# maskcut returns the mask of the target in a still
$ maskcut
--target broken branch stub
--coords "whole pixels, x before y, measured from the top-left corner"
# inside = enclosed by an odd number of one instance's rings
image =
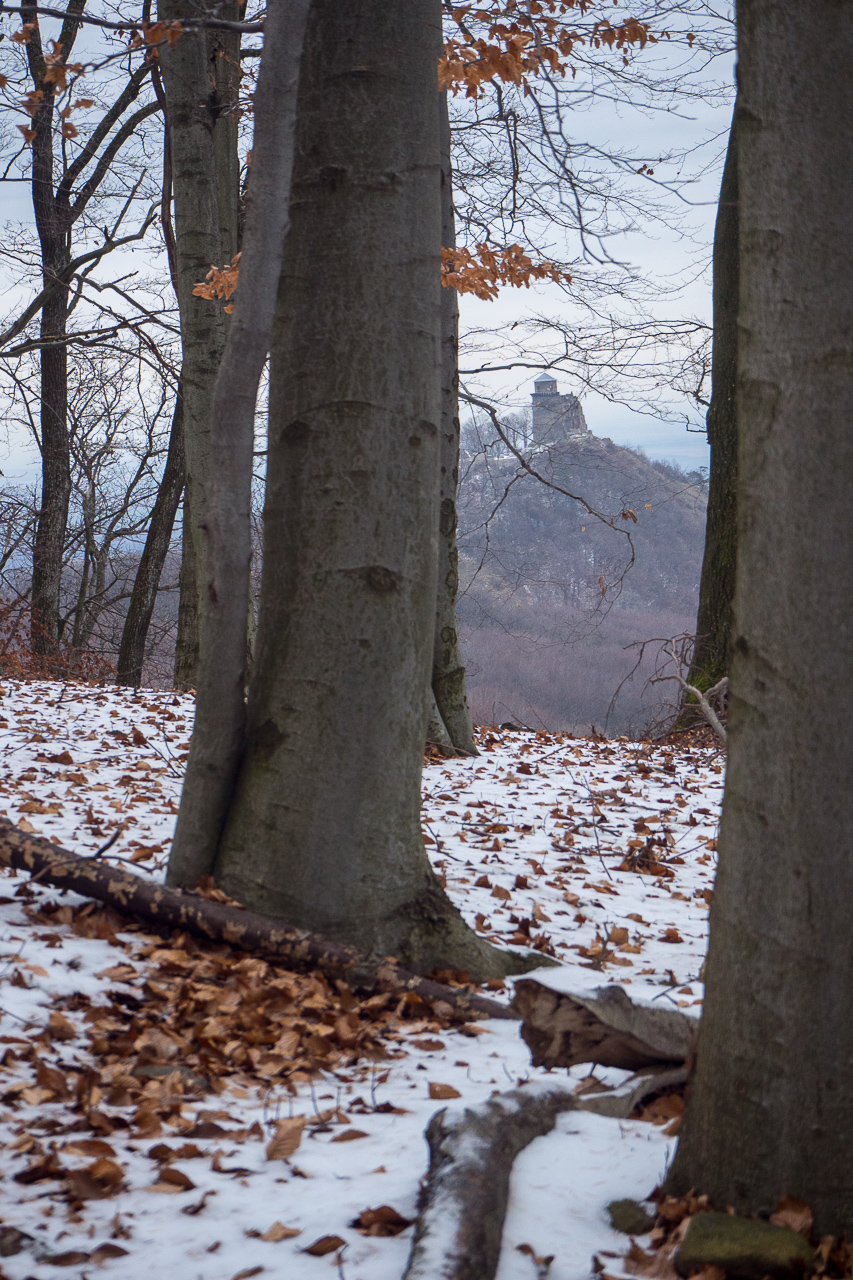
[[[593,1063],[635,1071],[648,1067],[685,1062],[692,1051],[699,1022],[676,1010],[651,1008],[634,1004],[620,986],[602,987],[590,997],[555,990],[532,978],[516,980],[512,1007],[522,1019],[521,1035],[530,1049],[534,1067],[566,1067],[581,1063]]]

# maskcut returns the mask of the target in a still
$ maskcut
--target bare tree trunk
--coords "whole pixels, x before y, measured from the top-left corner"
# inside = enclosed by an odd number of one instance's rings
[[[470,931],[437,883],[424,850],[419,821],[421,767],[432,656],[436,590],[440,396],[440,168],[436,66],[442,36],[439,0],[314,0],[302,68],[292,206],[272,352],[269,448],[263,576],[257,658],[250,695],[246,747],[215,873],[225,889],[245,902],[352,945],[395,955],[421,973],[439,965],[468,969],[476,976],[498,973],[510,962]]]
[[[180,808],[169,864],[169,883],[192,884],[212,870],[243,747],[245,724],[245,683],[251,554],[251,494],[255,414],[258,386],[270,343],[289,212],[300,57],[310,0],[293,0],[270,11],[266,24],[264,54],[255,101],[254,176],[249,190],[240,274],[231,324],[212,400],[209,435],[209,470],[203,511],[205,587],[199,598],[200,644],[195,722]]]
[[[834,0],[814,0],[807,7],[777,0],[739,0],[740,291],[737,414],[740,435],[739,540],[729,724],[730,751],[696,1073],[669,1186],[709,1193],[713,1204],[753,1214],[792,1194],[812,1206],[817,1235],[853,1230],[850,1166],[853,1101],[848,1075],[853,1054],[853,942],[848,908],[853,896],[853,785],[853,692],[847,674],[853,667],[853,533],[848,494],[853,476],[850,222],[853,205],[853,137],[844,122],[853,114],[853,9]]]
[[[696,629],[697,638],[689,679],[700,688],[710,688],[728,673],[731,660],[732,607],[735,585],[737,550],[737,513],[738,435],[736,411],[737,327],[739,279],[737,122],[737,105],[731,127],[717,215],[714,243],[712,397],[706,421],[711,454],[705,546]]]
[[[34,90],[42,98],[32,117],[32,198],[40,249],[43,287],[55,286],[43,304],[40,323],[40,411],[41,495],[33,549],[31,643],[35,653],[52,654],[58,646],[62,566],[71,490],[71,464],[68,419],[67,345],[68,283],[61,283],[71,257],[68,238],[71,222],[68,207],[56,200],[54,166],[54,84],[46,79],[47,66],[35,12],[23,11],[23,19],[35,23],[26,49]],[[76,24],[66,19],[55,51],[60,57],[68,55],[77,32]],[[72,0],[68,13],[82,12],[86,0]]]
[[[238,32],[212,31],[207,34],[207,48],[210,72],[214,87],[214,106],[216,117],[213,135],[217,188],[217,198],[222,259],[223,263],[230,262],[240,249],[239,213],[240,171],[238,147],[238,109],[240,77],[240,55],[241,37]],[[232,0],[216,9],[224,20],[238,21],[245,8],[245,1]]]
[[[221,307],[193,294],[194,286],[204,280],[211,265],[222,263],[216,160],[213,136],[218,114],[213,97],[213,75],[208,59],[207,38],[203,32],[186,32],[169,48],[161,49],[160,56],[167,107],[175,212],[177,294],[181,320],[183,427],[187,482],[184,495],[183,550],[175,681],[178,688],[194,685],[198,655],[198,593],[205,578],[203,538],[197,511],[205,508],[209,460],[209,423],[212,392],[226,338],[226,328]],[[192,0],[159,0],[159,19],[170,21],[197,14]]]
[[[458,293],[453,287],[441,290],[441,398],[438,566],[432,685],[436,706],[454,748],[465,755],[478,756],[466,693],[465,672],[458,644],[456,612],[458,586],[457,505],[460,447],[460,428],[458,394]],[[442,246],[455,249],[456,241],[453,203],[450,134],[446,92],[440,96],[441,191]]]
[[[161,575],[170,546],[175,520],[184,486],[185,462],[183,439],[183,402],[179,388],[175,400],[167,459],[150,519],[145,545],[138,567],[121,639],[117,664],[117,684],[138,688],[141,684],[146,640],[154,608]]]

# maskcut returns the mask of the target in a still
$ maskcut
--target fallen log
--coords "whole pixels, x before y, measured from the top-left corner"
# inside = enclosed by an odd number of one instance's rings
[[[522,1020],[521,1034],[530,1049],[534,1067],[565,1067],[588,1062],[635,1071],[645,1068],[683,1063],[689,1058],[693,1050],[698,1021],[674,1009],[653,1008],[634,1004],[622,988],[616,985],[601,988],[591,996],[562,992],[530,977],[515,981],[512,1007]]]
[[[389,957],[374,956],[236,906],[231,906],[194,894],[173,890],[91,857],[77,855],[40,836],[25,833],[6,819],[0,819],[0,865],[29,873],[36,881],[101,901],[123,916],[129,917],[157,933],[184,930],[196,936],[252,952],[296,970],[318,969],[331,978],[340,978],[357,991],[411,993],[441,1008],[435,1011],[447,1019],[466,1020],[480,1016],[517,1020],[517,1015],[506,1006],[466,988],[451,987],[405,970]]]
[[[579,1095],[554,1085],[532,1085],[494,1096],[478,1107],[452,1112],[442,1109],[433,1116],[425,1132],[430,1154],[429,1167],[421,1195],[414,1239],[403,1280],[492,1280],[498,1267],[513,1161],[533,1139],[551,1132],[559,1114],[573,1109],[625,1120],[649,1095],[687,1080],[687,1069],[681,1067],[647,1074],[625,1082],[619,1089],[595,1095]]]
[[[566,1090],[551,1086],[544,1088],[533,1086],[495,1096],[477,1108],[466,1108],[461,1114],[442,1109],[433,1116],[425,1132],[431,1155],[412,1247],[403,1280],[492,1280],[497,1270],[512,1167],[515,1157],[535,1138],[551,1132],[560,1113],[577,1108],[579,1099]]]

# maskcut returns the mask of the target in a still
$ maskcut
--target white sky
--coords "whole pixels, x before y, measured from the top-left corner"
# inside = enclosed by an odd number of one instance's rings
[[[695,101],[668,112],[651,112],[617,106],[605,99],[577,114],[577,139],[607,147],[630,147],[651,157],[674,151],[695,151],[684,171],[700,174],[690,186],[666,200],[672,212],[672,226],[643,224],[641,230],[608,241],[609,252],[617,260],[635,265],[645,277],[664,282],[669,293],[650,307],[656,317],[671,319],[691,315],[710,321],[710,253],[722,156],[732,107],[724,98],[713,102]],[[645,449],[652,457],[676,461],[687,468],[707,465],[708,451],[700,415],[686,402],[670,397],[669,416],[681,414],[682,421],[667,421],[665,416],[637,412],[629,403],[611,403],[602,396],[583,389],[557,373],[560,390],[581,392],[587,422],[595,434],[612,438],[615,442]],[[537,314],[572,322],[572,297],[551,284],[525,290],[503,289],[498,300],[487,304],[467,294],[460,299],[463,339],[466,328],[479,329],[511,324]],[[524,369],[477,379],[477,386],[510,409],[527,409],[536,369]],[[21,183],[0,184],[0,220],[32,225],[32,209],[28,185]],[[33,450],[19,433],[13,433],[1,464],[8,479],[33,475]],[[0,306],[8,317],[15,313],[20,293],[7,276],[0,291]],[[731,58],[718,59],[709,78],[721,83],[731,80]],[[674,177],[674,166],[659,168],[654,183]],[[134,266],[143,267],[144,251],[130,251]],[[682,419],[689,410],[694,430],[688,432]],[[722,13],[728,9],[727,0],[712,0]],[[110,259],[110,275],[115,270],[116,260]],[[667,64],[667,53],[657,55]]]

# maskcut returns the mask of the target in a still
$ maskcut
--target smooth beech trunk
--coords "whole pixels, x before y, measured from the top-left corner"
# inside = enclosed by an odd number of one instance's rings
[[[177,292],[181,326],[183,419],[187,482],[184,495],[183,550],[175,679],[179,688],[194,685],[198,651],[198,595],[204,576],[204,544],[197,511],[204,508],[209,462],[209,422],[212,393],[226,337],[225,319],[220,305],[193,294],[194,286],[204,280],[211,265],[222,265],[216,156],[213,135],[217,120],[213,69],[209,61],[207,37],[203,31],[184,32],[172,47],[160,50],[168,119],[174,198]],[[170,22],[198,14],[192,0],[159,0],[158,17]]]
[[[853,1230],[850,1151],[853,1138],[853,932],[849,921],[853,892],[853,689],[848,675],[853,667],[853,522],[849,508],[853,470],[853,256],[853,136],[847,124],[853,114],[853,5],[814,0],[808,6],[776,0],[739,0],[739,175],[741,248],[737,415],[740,435],[739,536],[730,709],[730,750],[696,1074],[669,1186],[707,1192],[715,1205],[749,1213],[773,1208],[782,1194],[797,1196],[813,1208],[817,1235]]]
[[[737,127],[737,107],[732,121],[716,220],[713,256],[713,325],[712,396],[706,420],[710,450],[710,476],[705,543],[696,631],[697,635],[689,682],[705,690],[729,673],[731,658],[732,612],[736,576],[738,439],[736,408],[738,284],[739,268]]]
[[[170,547],[174,524],[184,486],[185,464],[183,433],[183,402],[179,389],[175,399],[167,458],[150,519],[146,540],[137,570],[120,643],[116,681],[120,685],[138,688],[142,681],[146,642],[164,564]]]
[[[271,361],[269,452],[259,633],[242,766],[216,869],[217,882],[246,905],[365,949],[392,954],[420,973],[440,964],[482,975],[506,970],[507,960],[470,932],[438,884],[424,851],[419,819],[421,766],[432,660],[436,590],[441,362],[439,109],[436,70],[441,44],[440,0],[315,0],[310,15],[300,84],[293,194]]]
[[[169,864],[169,883],[191,885],[212,870],[243,747],[251,553],[251,495],[255,415],[258,386],[270,344],[285,237],[288,227],[300,58],[310,0],[291,0],[271,11],[266,20],[264,54],[255,98],[254,173],[249,192],[239,280],[232,318],[212,398],[207,439],[208,458],[203,502],[196,505],[202,531],[204,575],[199,601],[199,652],[195,722],[177,824]]]
[[[458,390],[458,339],[459,315],[457,290],[451,288],[441,288],[441,396],[438,567],[432,686],[436,707],[454,749],[466,755],[478,756],[467,698],[465,672],[458,641],[456,611],[458,587],[457,506],[460,449],[460,428]],[[442,247],[456,248],[455,222],[452,187],[451,142],[446,91],[440,98],[441,194]]]

